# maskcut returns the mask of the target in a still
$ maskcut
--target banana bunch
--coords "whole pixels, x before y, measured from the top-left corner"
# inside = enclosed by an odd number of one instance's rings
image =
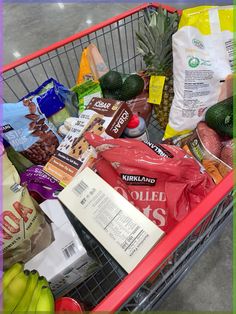
[[[39,275],[36,270],[31,271],[27,270],[24,270],[24,266],[20,263],[16,263],[10,268],[4,272],[2,280],[2,291],[3,309],[4,313],[36,313],[40,312],[49,313],[54,313],[54,298],[47,281],[45,277]]]

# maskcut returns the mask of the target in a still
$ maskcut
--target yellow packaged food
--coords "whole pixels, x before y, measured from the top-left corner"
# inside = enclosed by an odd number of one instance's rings
[[[91,80],[98,81],[98,79],[109,71],[109,70],[104,61],[100,53],[97,48],[94,44],[89,44],[88,47],[83,50],[80,63],[80,66],[77,78],[77,84],[81,84],[83,82],[87,80]]]

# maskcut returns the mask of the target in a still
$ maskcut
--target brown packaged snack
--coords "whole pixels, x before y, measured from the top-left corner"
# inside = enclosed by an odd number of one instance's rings
[[[149,77],[145,76],[145,74],[141,72],[139,73],[138,74],[143,78],[144,82],[144,88],[143,92],[136,97],[126,102],[131,110],[133,114],[136,114],[140,116],[145,120],[146,124],[147,125],[148,125],[151,117],[153,105],[147,102],[149,95]]]
[[[42,212],[39,207],[31,198],[26,187],[20,186],[20,178],[15,168],[8,158],[2,144],[0,143],[1,148],[0,151],[0,156],[2,160],[3,170],[3,178],[2,182],[3,188],[3,212],[1,213],[2,223],[2,236],[4,269],[19,261],[26,262],[51,244],[54,239],[50,223],[46,216]]]
[[[131,117],[132,113],[126,103],[122,101],[94,97],[90,102],[86,108],[80,115],[76,124],[71,129],[57,149],[56,153],[54,155],[44,167],[44,171],[53,177],[63,186],[65,186],[70,183],[77,173],[81,171],[87,166],[91,166],[96,156],[96,150],[88,143],[84,137],[85,132],[90,132],[106,138],[116,138],[120,137],[127,125]]]

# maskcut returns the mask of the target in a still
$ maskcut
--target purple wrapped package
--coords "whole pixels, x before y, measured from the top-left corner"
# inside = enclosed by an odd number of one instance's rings
[[[21,185],[26,185],[29,192],[32,197],[39,203],[40,203],[47,199],[53,199],[57,198],[57,196],[58,192],[62,190],[62,187],[58,184],[56,180],[51,177],[44,172],[43,171],[43,166],[33,166],[29,168],[24,172],[20,175],[21,181]]]

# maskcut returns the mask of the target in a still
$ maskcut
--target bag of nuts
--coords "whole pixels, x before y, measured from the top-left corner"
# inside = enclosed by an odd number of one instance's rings
[[[0,159],[2,163],[3,174],[2,181],[2,202],[1,223],[2,227],[1,234],[2,252],[3,254],[4,268],[8,268],[13,264],[20,261],[25,262],[27,261],[47,247],[53,242],[54,238],[50,220],[46,217],[37,204],[32,200],[26,187],[20,186],[20,178],[15,168],[8,158],[3,146],[0,141]]]
[[[15,150],[20,153],[33,163],[39,165],[45,165],[50,158],[54,153],[62,138],[57,133],[54,127],[46,118],[39,108],[36,97],[15,103],[7,103],[3,104],[3,118],[1,131],[3,137]]]

